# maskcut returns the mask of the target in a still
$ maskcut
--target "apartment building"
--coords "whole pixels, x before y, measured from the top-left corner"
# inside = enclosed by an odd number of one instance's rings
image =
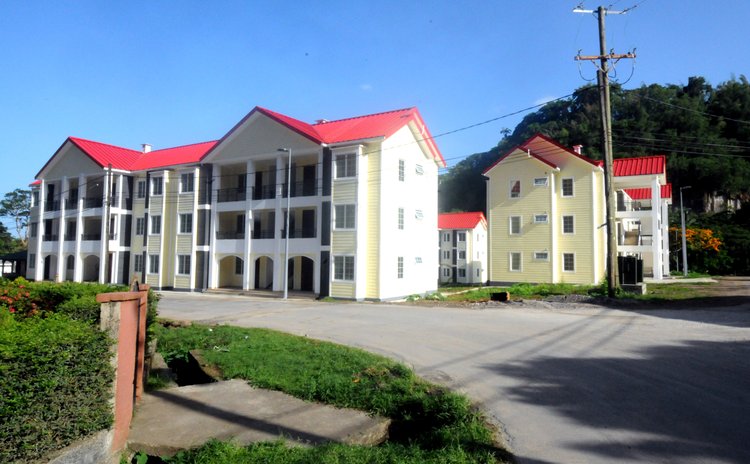
[[[342,298],[382,300],[435,291],[434,271],[438,266],[433,247],[424,237],[433,236],[437,228],[437,170],[446,165],[417,109],[411,108],[333,121],[323,120],[310,124],[258,106],[219,140],[154,151],[146,144],[138,151],[73,137],[67,139],[38,174],[32,192],[28,277],[36,280],[126,282],[136,278],[157,288],[196,291],[219,288],[283,290],[285,279],[289,289]]]
[[[443,213],[438,216],[440,266],[439,277],[440,283],[483,284],[487,279],[487,222],[482,212],[460,212],[456,213]]]

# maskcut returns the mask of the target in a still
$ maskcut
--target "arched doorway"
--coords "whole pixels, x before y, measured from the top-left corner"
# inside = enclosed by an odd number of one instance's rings
[[[100,260],[98,256],[94,255],[89,255],[84,259],[83,270],[83,281],[88,282],[97,282],[99,278],[99,270]]]
[[[258,290],[273,290],[273,281],[274,263],[272,259],[266,256],[261,256],[255,260],[255,275],[254,288]]]
[[[295,256],[289,259],[288,289],[292,290],[310,292],[314,291],[314,262],[311,258],[304,256]]]
[[[219,264],[219,288],[242,288],[242,283],[244,272],[244,262],[241,258],[231,255],[222,258]]]

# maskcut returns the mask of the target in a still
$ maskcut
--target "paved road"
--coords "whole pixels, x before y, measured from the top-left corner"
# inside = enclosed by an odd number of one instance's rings
[[[508,445],[522,463],[749,463],[750,457],[750,304],[725,309],[669,310],[630,312],[583,305],[546,308],[517,305],[481,309],[412,307],[392,304],[354,304],[195,294],[166,293],[159,307],[162,317],[270,328],[365,348],[410,363],[420,375],[468,393],[500,425]]]

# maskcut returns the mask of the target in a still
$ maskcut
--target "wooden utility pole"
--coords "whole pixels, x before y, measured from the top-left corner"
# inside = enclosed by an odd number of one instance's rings
[[[607,14],[623,14],[627,11],[611,11],[600,5],[597,10],[589,10],[575,9],[575,13],[595,13],[598,17],[600,54],[596,56],[576,56],[574,59],[592,61],[599,60],[600,64],[597,71],[597,79],[600,96],[600,109],[602,128],[602,143],[605,161],[604,165],[605,187],[607,246],[607,257],[606,261],[608,288],[608,294],[611,298],[615,295],[617,287],[617,246],[615,217],[616,209],[616,197],[613,184],[613,156],[609,78],[609,60],[619,60],[625,58],[636,58],[634,53],[621,54],[607,53],[606,46],[605,19]]]

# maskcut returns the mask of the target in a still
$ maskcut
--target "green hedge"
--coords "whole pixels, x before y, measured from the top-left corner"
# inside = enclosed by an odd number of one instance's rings
[[[110,341],[106,335],[86,322],[76,321],[63,314],[54,314],[44,318],[38,317],[19,318],[11,315],[6,309],[0,308],[0,423],[0,462],[30,462],[41,458],[50,452],[63,448],[76,440],[109,427],[112,421],[110,403],[113,373],[110,363]]]

